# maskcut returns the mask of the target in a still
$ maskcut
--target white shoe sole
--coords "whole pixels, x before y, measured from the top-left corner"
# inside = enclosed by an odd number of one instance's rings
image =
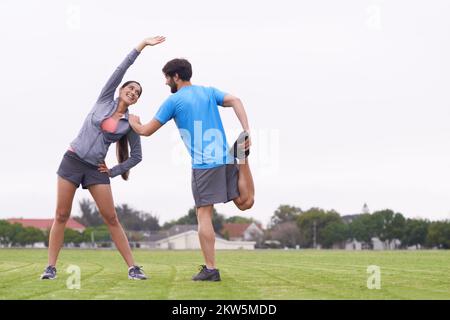
[[[128,275],[128,279],[133,280],[146,280],[149,278],[141,278],[141,279],[129,276]]]

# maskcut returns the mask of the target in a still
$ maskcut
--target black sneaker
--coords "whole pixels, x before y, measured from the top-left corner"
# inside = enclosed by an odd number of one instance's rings
[[[147,278],[147,276],[143,273],[142,268],[143,267],[137,266],[133,266],[128,269],[128,278],[134,280],[146,280]]]
[[[41,276],[41,278],[42,280],[46,279],[51,280],[55,279],[57,277],[56,274],[57,271],[55,267],[53,266],[49,266],[44,270],[44,272]]]
[[[199,273],[197,275],[193,276],[192,280],[197,281],[221,281],[220,274],[218,269],[215,269],[211,270],[207,269],[206,265],[201,265],[201,269]]]
[[[248,157],[250,153],[250,149],[246,150],[237,144],[241,144],[248,140],[249,136],[248,132],[244,131],[243,131],[235,142],[230,150],[230,152],[233,158],[238,158],[236,159],[242,160]]]

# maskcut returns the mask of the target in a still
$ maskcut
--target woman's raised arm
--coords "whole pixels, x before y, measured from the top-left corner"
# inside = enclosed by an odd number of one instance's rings
[[[103,88],[96,103],[110,101],[114,99],[114,95],[115,91],[121,82],[128,68],[133,64],[137,57],[143,49],[147,46],[152,46],[156,45],[165,41],[165,37],[159,36],[146,38],[142,41],[133,49],[116,69],[107,82]]]

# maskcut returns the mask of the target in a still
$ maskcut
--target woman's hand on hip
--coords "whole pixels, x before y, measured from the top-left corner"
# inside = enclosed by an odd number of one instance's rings
[[[99,164],[98,167],[98,171],[102,173],[107,173],[109,177],[110,175],[111,177],[111,172],[108,168],[106,164],[107,163],[102,163],[104,164]]]

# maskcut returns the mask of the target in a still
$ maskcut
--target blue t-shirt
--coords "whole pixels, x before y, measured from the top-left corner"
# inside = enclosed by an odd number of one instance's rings
[[[184,143],[192,158],[192,168],[197,169],[205,169],[217,167],[229,163],[233,163],[234,160],[228,152],[229,150],[223,126],[217,105],[222,105],[226,93],[222,92],[216,88],[191,85],[182,88],[168,98],[161,106],[154,118],[164,125],[167,122],[173,118],[179,130]]]

